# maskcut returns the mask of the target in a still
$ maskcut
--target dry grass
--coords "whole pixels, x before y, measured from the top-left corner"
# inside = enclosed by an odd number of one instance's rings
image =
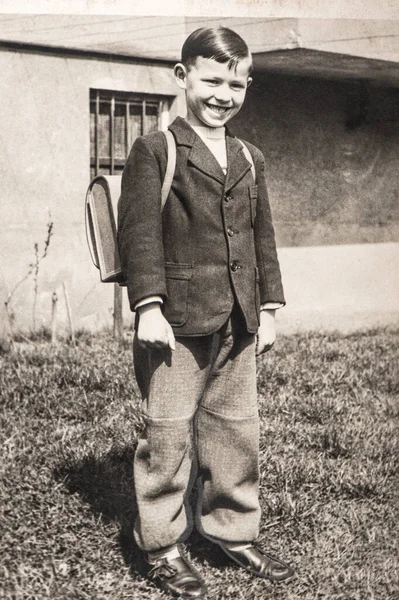
[[[207,576],[212,600],[260,599],[287,600],[392,600],[398,597],[398,516],[395,492],[398,453],[397,420],[398,413],[397,332],[389,329],[345,336],[316,334],[281,337],[273,352],[259,360],[259,386],[262,427],[261,445],[263,525],[261,540],[270,551],[290,560],[297,568],[297,579],[286,585],[275,586],[253,578],[232,565],[217,548],[193,534],[188,547],[198,569]],[[54,347],[45,339],[18,344],[15,352],[2,355],[0,376],[2,455],[0,466],[0,599],[156,600],[164,597],[145,579],[145,565],[130,533],[135,513],[132,479],[132,457],[140,428],[139,399],[132,374],[130,343],[118,347],[106,334],[93,337],[80,335],[76,349],[64,344]]]

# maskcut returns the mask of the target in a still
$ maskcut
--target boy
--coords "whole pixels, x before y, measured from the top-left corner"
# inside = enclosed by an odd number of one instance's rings
[[[119,246],[131,309],[136,311],[136,332],[133,351],[136,376],[143,398],[143,411],[146,424],[135,455],[135,483],[139,515],[134,530],[137,543],[146,554],[151,567],[149,573],[167,593],[175,597],[204,598],[207,589],[185,557],[181,556],[178,544],[188,538],[193,522],[187,499],[195,476],[199,490],[195,521],[198,531],[221,547],[234,561],[254,574],[276,582],[292,578],[292,568],[262,551],[253,543],[258,534],[260,514],[258,495],[258,447],[259,427],[257,406],[255,356],[269,349],[275,341],[274,312],[285,303],[264,176],[264,163],[261,151],[249,144],[256,172],[256,182],[241,143],[224,126],[241,109],[251,78],[252,58],[244,41],[234,32],[222,27],[215,29],[202,28],[193,32],[182,47],[182,60],[173,69],[178,86],[186,91],[187,118],[177,118],[170,127],[176,141],[177,157],[173,186],[161,214],[161,186],[166,167],[166,145],[163,134],[158,132],[136,139],[123,173],[119,213]]]

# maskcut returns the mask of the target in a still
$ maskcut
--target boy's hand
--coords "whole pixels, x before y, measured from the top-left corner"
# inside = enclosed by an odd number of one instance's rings
[[[260,314],[260,324],[257,336],[256,351],[257,356],[261,354],[270,350],[274,343],[276,339],[275,314],[275,310],[262,310]]]
[[[154,302],[138,308],[139,314],[139,320],[137,334],[138,341],[141,346],[150,349],[162,349],[169,346],[172,351],[175,350],[175,339],[172,328],[163,315],[159,303]]]

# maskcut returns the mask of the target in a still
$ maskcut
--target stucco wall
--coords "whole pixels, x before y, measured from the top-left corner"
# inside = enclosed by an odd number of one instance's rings
[[[170,67],[164,66],[118,63],[2,51],[0,55],[0,95],[2,99],[0,139],[1,220],[0,225],[0,285],[1,305],[14,286],[28,271],[29,265],[34,259],[34,244],[38,243],[41,252],[46,236],[46,225],[50,217],[54,224],[54,234],[50,242],[49,253],[40,266],[38,282],[37,325],[49,323],[52,291],[56,291],[59,297],[58,309],[60,322],[65,322],[65,304],[61,284],[66,284],[76,325],[93,327],[111,321],[113,287],[100,284],[97,272],[91,264],[86,243],[84,225],[84,199],[90,176],[90,155],[89,90],[94,88],[169,95],[172,99],[177,93]],[[10,308],[15,317],[16,326],[30,328],[32,324],[33,282],[31,276],[15,293]],[[176,113],[178,103],[173,102],[170,113],[172,119]],[[4,315],[2,311],[2,326],[4,330]]]
[[[332,81],[305,77],[255,73],[253,86],[249,89],[245,106],[234,123],[234,130],[244,139],[253,140],[263,151],[266,158],[268,182],[279,246],[298,246],[386,242],[399,240],[399,89],[378,87],[370,83]]]
[[[254,73],[254,83],[248,92],[246,103],[232,125],[236,134],[253,142],[261,148],[265,156],[268,187],[272,208],[287,301],[287,307],[277,316],[282,331],[313,328],[347,330],[399,322],[399,89],[381,87],[368,83],[334,81],[296,76]]]
[[[394,262],[399,247],[391,243],[396,239],[397,221],[398,123],[398,93],[392,90],[377,89],[367,96],[369,104],[366,120],[360,124],[359,144],[366,148],[365,154],[356,154],[352,132],[349,136],[349,153],[342,145],[346,131],[348,89],[339,83],[289,77],[256,75],[246,106],[232,127],[242,138],[253,141],[262,148],[267,158],[269,188],[275,221],[288,304],[278,320],[287,329],[316,326],[315,315],[320,315],[319,323],[340,328],[345,314],[350,327],[380,321],[382,311],[391,323],[397,315],[398,270]],[[52,292],[58,293],[58,325],[64,330],[67,322],[62,283],[67,286],[75,327],[96,328],[112,322],[113,286],[100,283],[97,272],[91,264],[85,240],[83,203],[89,177],[89,88],[176,95],[175,85],[169,68],[0,51],[2,126],[0,130],[0,162],[2,219],[0,225],[0,271],[1,333],[7,330],[3,304],[8,294],[27,272],[34,258],[34,243],[42,252],[50,210],[54,228],[48,254],[39,267],[36,326],[50,324]],[[10,308],[17,328],[32,327],[33,281],[31,276],[16,291]],[[180,95],[172,106],[170,116],[185,112]],[[368,294],[367,289],[381,290],[384,281],[382,306],[378,294]],[[326,259],[336,277],[331,279],[325,266]],[[355,313],[363,315],[361,322],[351,318]],[[126,322],[132,321],[125,302]],[[331,298],[345,298],[344,302],[331,302]]]
[[[277,313],[279,331],[286,332],[301,330],[339,330],[345,332],[382,325],[399,324],[399,278],[398,274],[399,250],[399,243],[382,243],[378,244],[364,244],[279,248],[279,256],[285,290],[287,305]]]
[[[127,16],[122,12],[120,17],[111,19],[105,14],[64,14],[32,14],[14,15],[12,19],[7,15],[0,14],[0,39],[6,40],[117,53],[133,56],[140,56],[178,60],[182,44],[188,35],[197,27],[222,25],[232,28],[247,41],[252,52],[259,52],[300,47],[397,62],[399,58],[398,19],[384,16],[383,2],[374,2],[374,13],[371,13],[371,5],[365,8],[364,3],[372,0],[359,0],[363,10],[357,11],[354,3],[346,2],[345,11],[351,10],[352,17],[346,19],[335,3],[295,2],[296,10],[289,8],[287,0],[278,3],[283,14],[279,17],[267,15],[270,3],[259,0],[238,0],[234,3],[223,0],[223,10],[217,10],[215,0],[209,6],[209,12],[214,15],[200,17],[197,10],[190,11],[190,16],[184,16],[184,10],[179,8],[173,16],[164,14],[172,7],[170,2],[162,6],[163,16]],[[105,2],[113,12],[119,2]],[[309,14],[318,14],[318,18],[307,18]],[[389,0],[393,8],[396,0]],[[316,4],[320,7],[318,12],[314,10]],[[252,16],[245,14],[248,9]],[[32,7],[27,4],[26,11]]]

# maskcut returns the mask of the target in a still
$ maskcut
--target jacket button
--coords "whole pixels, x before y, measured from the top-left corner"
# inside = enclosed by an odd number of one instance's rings
[[[228,227],[227,232],[230,237],[232,237],[234,234],[234,230],[230,227]]]
[[[230,267],[232,272],[235,272],[242,268],[241,264],[237,261],[236,262],[235,260],[230,263]]]
[[[227,203],[231,200],[233,200],[233,196],[231,195],[225,195],[224,197],[224,201]]]

